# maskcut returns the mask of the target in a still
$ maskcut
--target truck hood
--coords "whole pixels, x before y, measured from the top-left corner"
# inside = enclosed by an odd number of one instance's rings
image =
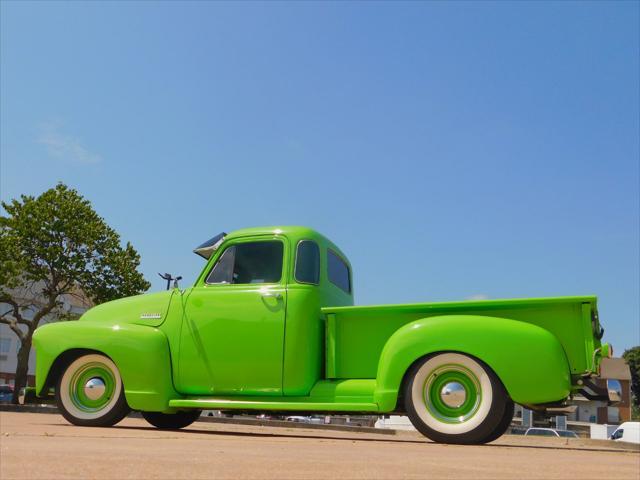
[[[90,309],[81,316],[80,321],[92,321],[107,322],[115,324],[120,323],[131,323],[152,326],[158,326],[162,324],[166,317],[169,305],[174,294],[180,294],[177,289],[166,291],[140,295],[120,299],[104,303]]]

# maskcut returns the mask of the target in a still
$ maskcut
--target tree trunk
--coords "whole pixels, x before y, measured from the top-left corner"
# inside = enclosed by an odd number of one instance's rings
[[[20,389],[27,386],[28,378],[29,354],[31,349],[32,339],[31,331],[21,340],[21,345],[17,355],[17,364],[15,376],[14,390],[12,400],[12,404],[18,404],[18,398],[20,393]]]

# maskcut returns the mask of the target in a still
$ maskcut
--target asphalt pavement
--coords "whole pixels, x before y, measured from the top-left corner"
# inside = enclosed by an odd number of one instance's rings
[[[182,431],[159,431],[138,418],[128,418],[113,428],[77,427],[70,425],[59,415],[28,413],[0,412],[0,479],[80,479],[225,479],[247,478],[274,479],[447,478],[588,479],[595,478],[640,479],[640,454],[637,448],[622,450],[614,442],[571,439],[504,436],[492,444],[481,446],[461,446],[434,444],[414,432],[401,432],[395,435],[310,429],[197,422]]]

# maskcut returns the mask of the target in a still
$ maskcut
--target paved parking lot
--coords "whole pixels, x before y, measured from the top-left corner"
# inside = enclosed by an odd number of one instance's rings
[[[565,478],[584,479],[595,478],[638,479],[640,475],[640,452],[614,450],[615,444],[576,440],[507,436],[487,446],[453,446],[430,443],[417,434],[407,432],[396,435],[207,423],[199,422],[180,432],[165,432],[154,429],[141,419],[129,418],[112,428],[85,428],[70,426],[60,415],[1,412],[0,417],[0,475],[1,479],[60,478],[121,479],[125,478],[202,479],[245,478],[341,478],[519,478]]]

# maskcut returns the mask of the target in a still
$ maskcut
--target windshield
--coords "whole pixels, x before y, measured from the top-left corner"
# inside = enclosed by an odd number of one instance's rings
[[[557,433],[558,433],[560,437],[577,438],[577,434],[575,432],[571,431],[562,430],[558,430]]]

